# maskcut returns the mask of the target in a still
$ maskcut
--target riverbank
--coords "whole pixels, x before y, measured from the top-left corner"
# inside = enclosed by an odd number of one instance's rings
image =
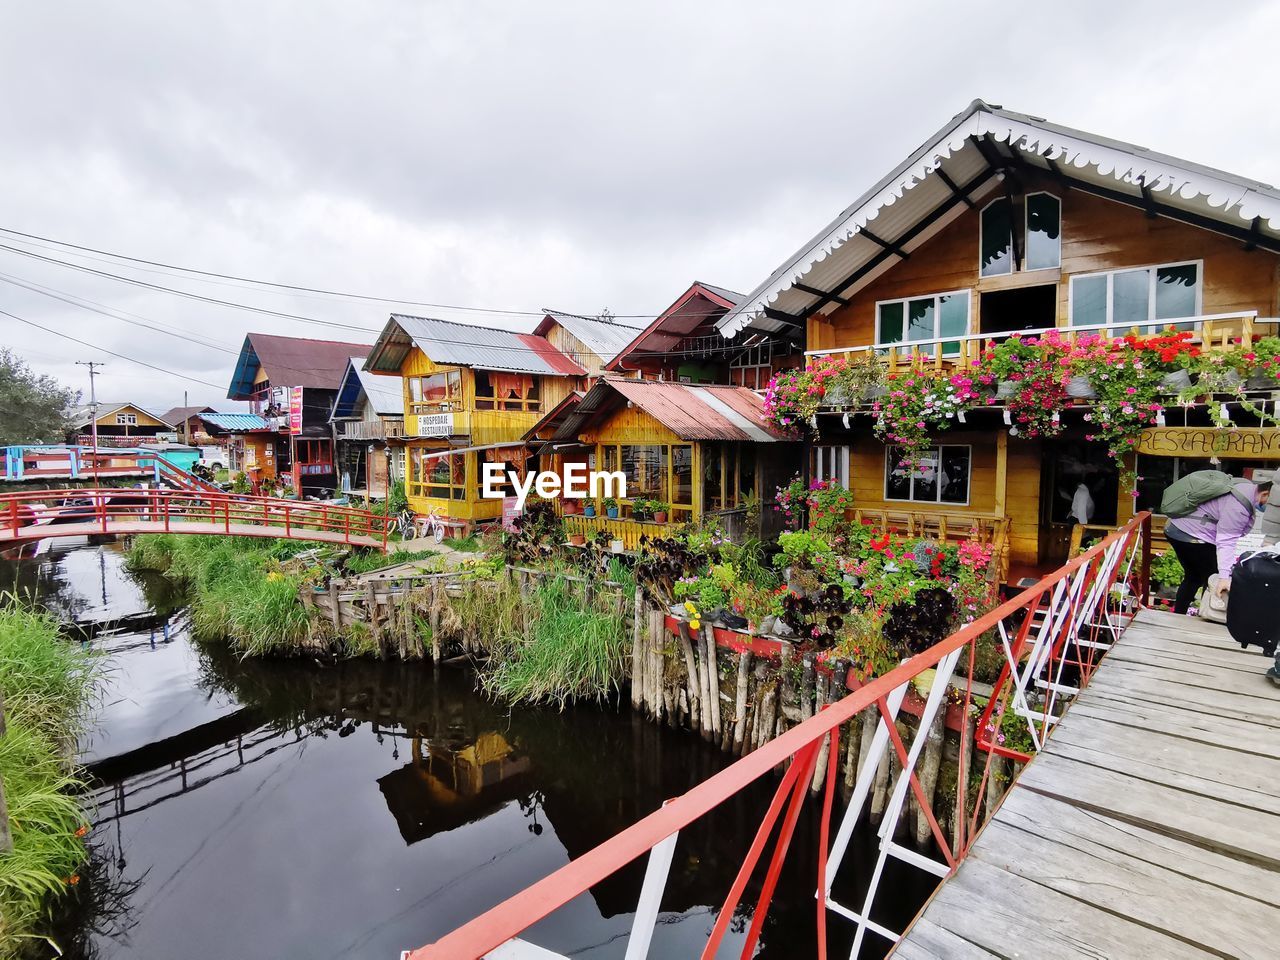
[[[22,957],[48,941],[49,927],[59,901],[79,882],[79,871],[88,856],[83,838],[89,829],[78,795],[84,786],[75,764],[77,738],[82,729],[93,688],[93,654],[61,637],[56,619],[46,614],[22,609],[12,597],[0,609],[0,809],[0,957]]]

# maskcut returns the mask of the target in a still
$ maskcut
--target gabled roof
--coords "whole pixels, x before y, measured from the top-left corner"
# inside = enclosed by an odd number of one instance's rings
[[[176,426],[193,416],[200,414],[217,412],[210,406],[183,406],[170,409],[161,419]]]
[[[644,411],[683,440],[713,440],[771,442],[791,439],[770,423],[765,415],[762,396],[745,387],[689,384],[604,377],[599,380],[564,418],[553,436],[554,441],[576,439],[586,426],[628,403]]]
[[[417,347],[436,364],[487,370],[561,376],[584,376],[586,371],[542,337],[499,329],[406,315],[393,314],[367,355],[366,370],[382,373],[398,373],[412,348]]]
[[[365,357],[371,348],[364,344],[250,333],[246,337],[239,356],[228,394],[229,399],[245,400],[251,398],[256,370],[262,368],[273,386],[297,386],[318,389],[336,389],[345,371],[348,360],[354,356]]]
[[[642,359],[644,355],[660,355],[672,349],[683,339],[702,327],[714,335],[714,321],[743,300],[745,295],[695,280],[680,297],[634,337],[632,341],[606,364],[606,369],[618,371],[626,369],[627,358]]]
[[[636,336],[642,327],[628,320],[590,317],[548,310],[544,318],[534,330],[535,335],[545,337],[553,324],[559,324],[595,354],[604,364],[612,361]]]
[[[72,426],[79,427],[88,425],[95,419],[101,419],[125,408],[129,408],[145,414],[173,429],[176,425],[166,417],[161,417],[137,404],[128,402],[99,402],[96,418],[92,413],[92,404],[83,404],[72,411]]]
[[[827,313],[898,260],[894,247],[907,254],[919,247],[965,209],[965,197],[975,202],[996,188],[1001,171],[1027,167],[1062,180],[1075,188],[1237,238],[1280,253],[1280,192],[1272,186],[1124,142],[1084,132],[975,100],[797,251],[716,324],[730,338],[749,325],[764,328],[787,318],[803,320],[813,313]]]
[[[376,375],[363,370],[367,360],[362,357],[351,357],[337,393],[331,415],[332,420],[352,418],[359,415],[357,408],[361,397],[364,396],[371,409],[380,416],[403,416],[402,381],[389,377]]]
[[[247,413],[214,413],[202,415],[201,419],[207,423],[219,429],[233,433],[238,433],[260,431],[276,431],[261,415]]]
[[[523,439],[530,441],[537,440],[541,434],[555,435],[560,426],[573,411],[586,394],[582,391],[575,390],[570,392],[558,403],[538,420],[524,435]]]

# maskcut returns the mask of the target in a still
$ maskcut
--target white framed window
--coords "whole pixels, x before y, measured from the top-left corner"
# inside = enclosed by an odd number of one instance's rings
[[[1139,327],[1142,332],[1149,333],[1170,325],[1187,328],[1171,321],[1198,316],[1202,311],[1203,281],[1203,260],[1183,262],[1072,276],[1070,284],[1069,313],[1071,326],[1089,326],[1106,324],[1112,333],[1127,331],[1130,327]]]
[[[969,504],[972,451],[969,445],[940,445],[926,448],[910,464],[901,447],[890,446],[885,449],[885,500],[962,506]]]
[[[968,289],[919,297],[882,301],[876,303],[877,328],[877,345],[883,345],[933,340],[951,336],[962,337],[969,334],[971,293]],[[943,355],[958,355],[961,343],[957,341],[942,343]],[[921,348],[921,353],[932,356],[934,348],[930,345]]]
[[[137,425],[137,418],[136,414],[122,413],[117,413],[115,416],[115,423],[118,425],[122,425],[133,426]]]
[[[1061,200],[1048,192],[1035,192],[1025,196],[1021,202],[1022,216],[1019,223],[1014,203],[1007,197],[996,198],[983,207],[980,213],[979,273],[981,277],[1003,276],[1022,270],[1029,271],[1061,267]],[[1019,230],[1021,243],[1015,246],[1015,223]]]
[[[815,480],[835,480],[843,489],[849,490],[850,474],[850,448],[846,445],[821,445],[813,447],[812,475]]]

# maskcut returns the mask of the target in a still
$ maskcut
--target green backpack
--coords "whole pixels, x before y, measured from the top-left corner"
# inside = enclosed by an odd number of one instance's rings
[[[1240,479],[1218,470],[1203,470],[1190,473],[1171,484],[1164,492],[1159,512],[1170,518],[1189,518],[1198,507],[1207,502],[1228,494],[1233,494],[1252,511],[1255,506],[1247,496],[1234,488]]]

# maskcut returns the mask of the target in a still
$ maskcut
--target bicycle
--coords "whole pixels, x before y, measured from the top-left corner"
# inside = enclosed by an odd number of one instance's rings
[[[426,515],[419,517],[406,508],[396,517],[395,528],[402,541],[411,541],[420,536],[429,537],[437,544],[442,543],[447,531],[447,527],[436,508],[431,508]]]

